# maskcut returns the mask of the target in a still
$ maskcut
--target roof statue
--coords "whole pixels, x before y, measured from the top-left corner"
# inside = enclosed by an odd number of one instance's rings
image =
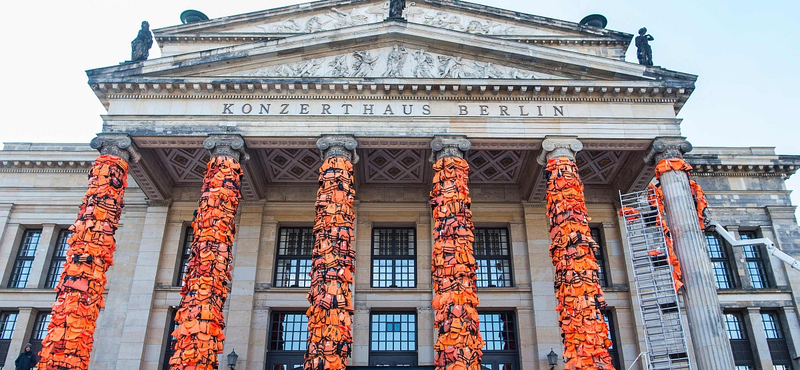
[[[153,38],[149,28],[149,24],[147,21],[143,21],[137,36],[131,43],[131,62],[135,62],[147,60],[149,56],[149,50],[152,46],[153,42]]]
[[[652,54],[652,50],[649,44],[649,41],[653,41],[654,39],[651,35],[647,34],[647,30],[644,26],[638,31],[639,35],[635,39],[635,44],[637,48],[637,55],[639,62],[639,64],[653,66]]]
[[[389,19],[404,19],[403,12],[406,7],[406,0],[390,0],[389,13]]]

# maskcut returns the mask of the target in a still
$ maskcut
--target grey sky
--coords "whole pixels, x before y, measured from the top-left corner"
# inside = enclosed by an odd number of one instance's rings
[[[541,1],[480,0],[475,2],[512,10],[576,22],[587,14],[600,13],[609,18],[608,28],[633,34],[644,25],[655,38],[652,44],[655,64],[668,69],[699,75],[697,89],[681,112],[683,134],[696,146],[776,146],[778,154],[800,154],[798,114],[800,107],[800,77],[796,68],[800,54],[800,23],[795,18],[800,12],[800,1],[680,0],[653,2],[569,0]],[[0,61],[5,86],[0,93],[3,110],[0,141],[87,142],[101,129],[103,108],[86,83],[84,70],[113,65],[130,58],[130,41],[136,36],[141,20],[149,20],[152,29],[179,24],[179,13],[189,8],[200,10],[212,18],[238,14],[302,2],[289,0],[240,2],[215,0],[171,1],[140,0],[132,1],[101,0],[33,1],[2,1],[0,12],[5,16],[0,28],[4,36],[3,55]],[[800,174],[789,181],[795,204],[800,204]],[[637,61],[633,45],[628,52],[628,61]],[[150,58],[160,56],[154,46]]]

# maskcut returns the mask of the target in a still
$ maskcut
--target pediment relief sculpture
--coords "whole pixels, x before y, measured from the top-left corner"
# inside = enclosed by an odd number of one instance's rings
[[[424,49],[413,49],[396,44],[390,47],[359,51],[307,60],[299,62],[264,67],[251,71],[231,73],[228,76],[291,77],[334,77],[417,78],[453,78],[506,79],[565,79],[562,77],[499,65],[486,61],[480,61],[457,56],[440,54],[429,52]]]
[[[311,11],[305,14],[281,19],[271,19],[265,23],[227,29],[221,32],[294,33],[310,33],[354,26],[371,23],[383,22],[389,16],[389,1],[385,1],[362,6],[348,7],[344,6],[334,7],[324,10]],[[431,7],[421,6],[414,2],[408,2],[403,12],[403,16],[410,22],[441,28],[477,34],[496,35],[515,35],[578,36],[579,34],[566,31],[558,31],[546,28],[526,26],[523,22],[499,22],[488,17],[479,17],[465,12],[453,11],[445,11]]]

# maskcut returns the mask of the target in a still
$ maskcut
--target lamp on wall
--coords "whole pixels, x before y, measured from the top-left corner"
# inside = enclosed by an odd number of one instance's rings
[[[551,368],[551,370],[555,369],[555,367],[558,363],[558,354],[555,353],[551,347],[551,351],[547,354],[548,365],[549,364]]]
[[[237,361],[239,356],[235,353],[235,348],[232,352],[227,355],[227,363],[231,370],[234,370]]]

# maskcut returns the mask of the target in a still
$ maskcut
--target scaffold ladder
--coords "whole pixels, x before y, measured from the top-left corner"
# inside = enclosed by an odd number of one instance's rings
[[[672,273],[672,267],[669,263],[668,252],[660,222],[662,217],[657,207],[652,207],[647,196],[653,196],[652,189],[624,194],[620,193],[620,199],[623,209],[627,211],[623,216],[633,267],[634,279],[638,295],[647,350],[649,370],[691,369],[688,354],[687,342],[677,295],[675,291]]]

